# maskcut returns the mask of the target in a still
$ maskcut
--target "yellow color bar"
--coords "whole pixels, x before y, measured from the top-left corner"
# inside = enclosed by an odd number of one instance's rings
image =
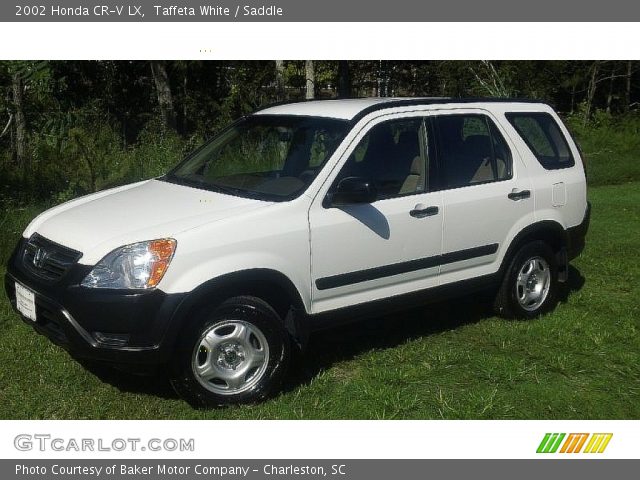
[[[611,433],[593,433],[583,453],[603,453],[611,439],[613,434]]]
[[[608,434],[604,434],[605,438],[603,442],[598,451],[598,453],[603,453],[604,451],[611,439],[613,434],[611,433],[606,433]]]

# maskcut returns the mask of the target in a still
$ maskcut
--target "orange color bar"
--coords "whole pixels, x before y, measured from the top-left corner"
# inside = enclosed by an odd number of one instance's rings
[[[584,433],[579,435],[581,435],[581,437],[578,444],[575,448],[573,452],[574,453],[580,453],[581,450],[586,441],[590,434]]]
[[[566,453],[569,446],[572,442],[575,436],[575,434],[570,434],[566,440],[565,441],[559,453]],[[573,445],[570,446],[573,447]],[[570,453],[572,452],[567,452]]]

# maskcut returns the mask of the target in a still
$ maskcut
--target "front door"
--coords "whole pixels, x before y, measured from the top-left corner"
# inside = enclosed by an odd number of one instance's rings
[[[324,194],[315,199],[309,212],[312,258],[311,265],[313,297],[312,311],[317,313],[438,285],[438,258],[441,252],[442,226],[442,192],[432,191],[430,179],[433,169],[430,159],[434,151],[430,125],[422,113],[389,115],[376,119],[365,126],[348,150],[337,174],[330,180],[329,194],[344,178],[353,177],[369,180],[377,188],[377,198],[374,202],[333,206],[327,202]]]

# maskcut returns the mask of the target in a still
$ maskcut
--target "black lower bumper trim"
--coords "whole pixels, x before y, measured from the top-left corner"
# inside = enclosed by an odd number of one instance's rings
[[[35,330],[77,357],[118,364],[158,365],[166,362],[173,350],[175,332],[170,327],[174,322],[177,310],[185,295],[169,295],[159,291],[137,294],[117,292],[95,292],[80,288],[76,285],[58,285],[54,287],[40,284],[11,264],[5,277],[5,290],[13,307],[17,312],[15,282],[19,283],[34,293],[37,320],[33,321],[21,315],[22,319]]]
[[[585,240],[589,228],[591,215],[591,205],[588,201],[586,210],[582,222],[578,225],[567,229],[567,252],[568,260],[572,260],[581,254],[585,247]]]

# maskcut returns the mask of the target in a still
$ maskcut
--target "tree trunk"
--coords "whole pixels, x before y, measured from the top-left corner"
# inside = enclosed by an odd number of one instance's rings
[[[588,121],[591,117],[593,106],[593,102],[597,86],[597,76],[599,68],[599,62],[595,61],[591,68],[591,72],[590,79],[587,91],[586,107],[584,113],[583,124],[586,125]]]
[[[315,75],[314,62],[311,60],[305,60],[306,92],[305,98],[308,100],[315,98]]]
[[[8,132],[13,120],[13,114],[10,114],[7,122],[5,126],[0,134],[0,138],[1,138]]]
[[[182,123],[181,132],[184,136],[186,134],[188,127],[188,75],[187,73],[188,71],[186,67],[185,68],[183,79],[183,89],[182,112]]]
[[[24,169],[25,173],[27,169],[26,146],[26,122],[24,113],[23,94],[23,83],[21,78],[18,73],[14,73],[12,76],[13,101],[15,113],[15,145],[16,161],[19,167]]]
[[[349,98],[351,95],[350,74],[348,61],[344,60],[338,62],[338,98]]]
[[[168,76],[164,62],[158,61],[151,61],[150,64],[153,78],[156,87],[158,102],[165,125],[172,130],[176,130],[176,117],[174,108],[173,99]]]
[[[632,81],[631,83],[632,77],[632,62],[630,59],[627,63],[626,83],[625,88],[625,96],[624,109],[625,113],[629,112],[631,104],[631,89]]]
[[[609,90],[607,96],[606,111],[609,115],[611,112],[611,108],[613,97],[614,78],[615,74],[615,61],[612,65],[610,78],[609,81]]]
[[[285,96],[284,66],[284,60],[275,60],[276,85],[276,97],[277,101],[284,101],[286,97]]]

